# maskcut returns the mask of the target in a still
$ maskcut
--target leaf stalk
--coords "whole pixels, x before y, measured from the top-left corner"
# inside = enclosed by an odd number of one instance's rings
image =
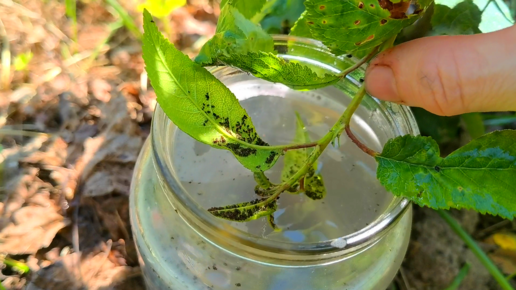
[[[352,66],[340,73],[339,76],[340,78],[344,78],[350,73],[357,69],[365,63],[372,59],[378,52],[379,50],[379,46],[377,46],[367,55]]]

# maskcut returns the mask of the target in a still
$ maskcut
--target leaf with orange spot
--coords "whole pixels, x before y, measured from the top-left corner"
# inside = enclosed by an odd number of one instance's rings
[[[309,27],[312,37],[321,41],[336,54],[353,54],[358,57],[364,56],[377,46],[396,35],[405,27],[414,23],[429,5],[431,1],[425,0],[420,0],[415,13],[407,15],[410,3],[399,0],[309,0],[305,1],[306,11],[298,21]]]

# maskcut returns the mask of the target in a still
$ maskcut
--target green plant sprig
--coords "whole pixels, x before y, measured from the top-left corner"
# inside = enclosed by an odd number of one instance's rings
[[[365,95],[365,85],[362,85],[342,115],[325,135],[315,143],[317,144],[305,163],[299,170],[286,181],[278,185],[273,185],[273,189],[270,196],[253,205],[252,208],[242,208],[241,204],[210,208],[208,211],[214,215],[223,218],[231,220],[236,216],[240,217],[239,221],[246,221],[253,220],[259,217],[272,214],[270,211],[264,212],[263,208],[268,209],[268,205],[275,202],[283,192],[290,189],[295,184],[299,182],[307,175],[309,171],[330,143],[341,135],[344,130],[348,128],[353,114],[359,106]],[[264,176],[261,172],[259,180],[263,180]],[[375,55],[372,53],[365,58],[371,58]]]
[[[349,123],[365,92],[363,87],[330,132],[315,143],[305,138],[296,144],[271,146],[260,138],[250,118],[230,90],[202,66],[222,63],[239,68],[267,81],[282,83],[294,89],[310,90],[324,87],[340,81],[344,76],[364,63],[377,52],[393,45],[399,32],[416,21],[431,4],[433,0],[417,0],[418,8],[409,16],[399,9],[408,3],[401,1],[384,3],[372,0],[305,0],[306,11],[294,26],[293,33],[322,41],[335,55],[350,54],[366,57],[340,74],[321,73],[320,69],[295,61],[289,61],[279,57],[272,38],[248,18],[258,13],[262,5],[245,6],[238,0],[230,0],[222,9],[215,36],[204,46],[194,62],[180,52],[159,33],[149,13],[144,11],[144,24],[143,55],[151,82],[156,92],[158,104],[179,129],[199,141],[216,148],[231,151],[241,164],[252,171],[259,180],[255,193],[262,198],[245,203],[210,209],[217,216],[237,221],[245,221],[271,215],[276,209],[276,199],[284,191],[308,193],[308,188],[316,186],[319,190],[314,199],[323,198],[325,193],[322,177],[316,174],[315,162],[330,142],[335,142],[343,131],[366,153],[374,157],[378,164],[377,179],[392,194],[406,198],[419,205],[436,209],[467,208],[511,219],[516,215],[516,199],[514,195],[516,167],[516,150],[512,142],[516,137],[516,131],[508,130],[489,133],[475,140],[444,158],[441,157],[437,143],[429,137],[405,135],[390,139],[380,153],[370,149],[354,136]],[[440,15],[432,17],[433,33],[460,31],[479,32],[478,27],[452,27],[458,17],[467,17],[458,12],[462,6],[452,9],[441,9]],[[282,154],[290,156],[290,168],[282,177],[282,183],[277,185],[266,181],[264,172],[272,167]],[[463,23],[479,25],[476,20]],[[297,150],[305,150],[291,158]],[[467,2],[468,7],[475,4]]]

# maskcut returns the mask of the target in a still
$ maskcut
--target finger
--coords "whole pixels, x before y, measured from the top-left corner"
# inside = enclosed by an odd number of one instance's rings
[[[503,111],[516,110],[516,26],[492,33],[463,36],[439,36],[422,38],[402,44],[382,53],[372,61],[366,73],[366,89],[371,95],[384,100],[420,107],[439,115],[455,115],[469,112],[492,111]]]

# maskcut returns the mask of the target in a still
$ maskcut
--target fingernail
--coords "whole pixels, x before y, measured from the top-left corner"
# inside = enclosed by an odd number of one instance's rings
[[[396,83],[392,69],[390,67],[377,65],[378,66],[371,67],[367,72],[365,77],[366,85],[366,89],[369,94],[375,97],[383,100],[395,102],[400,101],[398,94]]]

